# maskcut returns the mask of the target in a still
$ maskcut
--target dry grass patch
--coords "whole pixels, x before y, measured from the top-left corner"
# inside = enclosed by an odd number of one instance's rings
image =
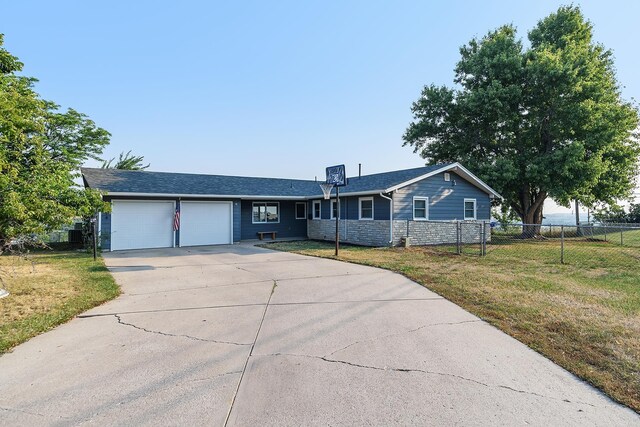
[[[369,248],[346,246],[340,252],[340,260],[385,268],[402,274],[436,292],[501,329],[602,390],[615,399],[640,412],[640,267],[637,260],[640,250],[587,243],[572,255],[564,265],[557,263],[557,246],[548,242],[522,243],[496,248],[485,257],[455,255],[430,248]],[[321,257],[334,258],[332,245],[318,242],[290,242],[264,245],[267,247]]]
[[[0,354],[38,334],[46,331],[69,320],[78,314],[117,296],[120,291],[100,257],[95,263],[90,255],[80,252],[39,252],[26,259],[14,256],[0,256],[0,276],[4,280],[0,286],[9,291],[10,295],[0,300]]]

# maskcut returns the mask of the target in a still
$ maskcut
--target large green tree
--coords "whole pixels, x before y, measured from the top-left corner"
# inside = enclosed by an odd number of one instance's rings
[[[461,161],[504,196],[505,201],[526,224],[541,224],[544,202],[548,197],[565,206],[575,199],[588,206],[601,202],[608,204],[630,195],[638,172],[639,143],[637,138],[638,114],[635,105],[622,101],[611,52],[592,40],[592,24],[586,20],[578,7],[564,7],[540,21],[528,34],[529,45],[525,48],[514,27],[507,25],[490,32],[482,39],[474,39],[460,49],[461,58],[455,69],[455,88],[431,85],[424,88],[420,97],[412,106],[414,119],[403,136],[404,142],[430,162]]]
[[[0,33],[0,252],[9,245],[58,228],[68,223],[76,216],[88,216],[105,207],[98,192],[81,188],[73,182],[79,176],[78,167],[89,158],[97,158],[109,141],[110,133],[98,127],[83,114],[70,110],[61,113],[58,106],[41,98],[34,90],[35,79],[18,74],[24,65],[3,47],[3,37]]]

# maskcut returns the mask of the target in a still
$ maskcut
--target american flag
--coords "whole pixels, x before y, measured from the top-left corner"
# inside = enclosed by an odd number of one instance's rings
[[[177,207],[174,215],[173,230],[175,231],[179,230],[180,226],[180,212],[178,208]]]

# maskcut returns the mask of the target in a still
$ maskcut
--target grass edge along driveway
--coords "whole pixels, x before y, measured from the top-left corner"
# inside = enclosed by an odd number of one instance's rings
[[[638,265],[640,250],[599,247],[582,248],[591,255],[573,264],[562,265],[554,261],[539,243],[530,243],[536,248],[508,247],[482,257],[447,254],[429,247],[390,248],[342,247],[338,260],[383,268],[399,273],[437,293],[490,323],[601,390],[613,398],[640,413],[640,269]],[[335,259],[333,243],[310,241],[265,243],[262,247],[308,255]]]
[[[9,291],[10,295],[0,300],[0,355],[35,336],[70,320],[76,315],[116,297],[120,294],[120,289],[107,269],[101,256],[95,262],[91,255],[85,252],[73,251],[37,251],[26,258],[5,255],[0,257],[0,275],[3,280],[0,286]]]

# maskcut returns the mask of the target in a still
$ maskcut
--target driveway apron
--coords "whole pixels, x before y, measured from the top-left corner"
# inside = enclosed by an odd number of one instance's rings
[[[105,254],[106,263],[123,290],[122,296],[22,345],[0,358],[0,425],[231,425],[246,426],[267,425],[640,425],[640,417],[515,340],[434,293],[397,274],[374,268],[269,250],[243,245],[114,252]]]

